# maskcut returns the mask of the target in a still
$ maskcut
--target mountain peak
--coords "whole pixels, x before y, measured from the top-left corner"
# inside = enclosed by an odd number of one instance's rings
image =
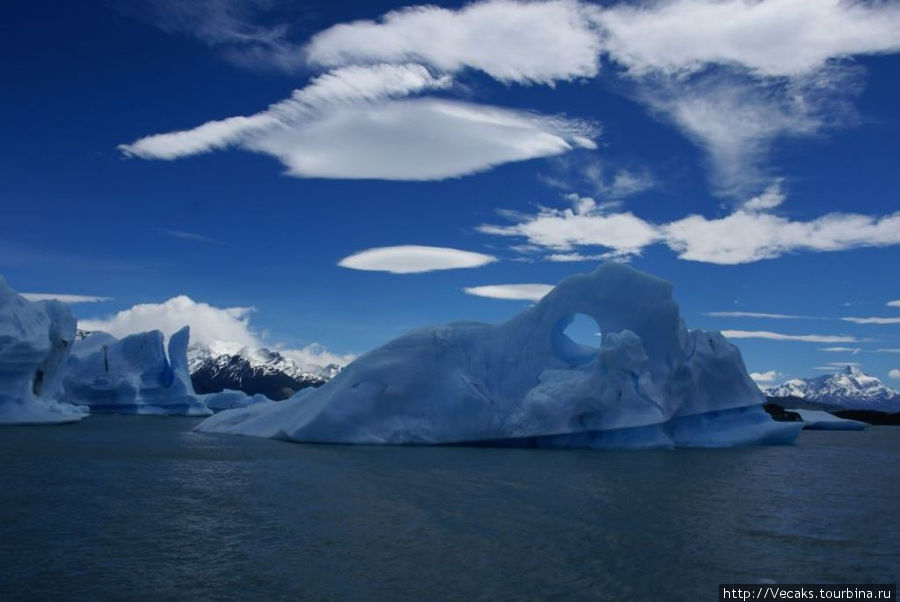
[[[188,350],[189,369],[195,390],[199,393],[214,393],[226,389],[239,390],[250,395],[260,393],[274,400],[283,400],[302,388],[321,386],[341,371],[341,367],[334,365],[322,366],[301,366],[277,351],[263,347],[253,348],[231,344],[207,345],[195,343]]]
[[[857,365],[848,364],[846,367],[833,374],[803,379],[792,379],[782,384],[765,390],[766,395],[772,397],[793,397],[826,405],[849,409],[864,409],[890,411],[900,411],[900,393],[884,384],[876,377],[866,374]]]

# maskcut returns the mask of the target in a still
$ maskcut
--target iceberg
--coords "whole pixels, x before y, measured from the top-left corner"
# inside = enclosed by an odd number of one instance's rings
[[[803,423],[803,428],[811,430],[863,430],[868,427],[867,423],[855,420],[841,418],[825,411],[797,409],[792,410],[801,416]]]
[[[205,405],[213,412],[218,412],[229,409],[243,408],[256,403],[262,403],[270,400],[268,397],[261,393],[250,395],[242,391],[225,389],[219,392],[199,395]]]
[[[194,393],[188,369],[187,350],[189,339],[189,328],[185,327],[171,336],[166,350],[163,333],[157,330],[134,334],[118,339],[106,333],[95,332],[74,345],[63,374],[62,384],[64,399],[89,407],[92,413],[155,414],[203,416],[211,413],[201,398]]]
[[[60,401],[61,389],[61,371],[64,366],[75,336],[76,325],[74,317],[66,306],[57,301],[30,302],[10,288],[4,278],[0,275],[0,424],[46,424],[75,422],[87,416],[87,409]]]
[[[567,278],[533,306],[501,325],[465,322],[414,330],[360,357],[324,386],[302,390],[285,401],[260,403],[219,413],[198,424],[196,431],[274,438],[300,442],[369,444],[468,444],[543,447],[633,448],[714,447],[759,444],[792,444],[803,424],[773,421],[763,409],[765,398],[747,374],[739,350],[720,334],[687,329],[680,317],[670,283],[621,264],[605,264],[590,273]],[[602,334],[599,348],[580,345],[566,335],[566,328],[578,313],[592,317]]]

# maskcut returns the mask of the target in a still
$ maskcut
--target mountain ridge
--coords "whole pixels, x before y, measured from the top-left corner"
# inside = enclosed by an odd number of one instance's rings
[[[885,385],[876,377],[867,374],[855,366],[849,365],[836,373],[809,378],[792,379],[781,384],[764,390],[765,395],[771,399],[791,399],[792,406],[802,406],[814,409],[867,410],[894,412],[900,411],[900,392]]]
[[[254,349],[244,347],[239,350],[222,353],[200,344],[195,344],[188,350],[188,364],[193,386],[197,393],[218,393],[225,389],[241,391],[251,396],[260,393],[275,401],[286,399],[301,389],[321,386],[341,371],[341,367],[335,364],[322,367],[301,367],[277,351],[262,347]]]

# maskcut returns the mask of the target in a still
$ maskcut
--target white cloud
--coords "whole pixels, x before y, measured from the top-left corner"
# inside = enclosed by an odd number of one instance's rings
[[[420,64],[345,67],[319,77],[288,99],[249,117],[240,116],[207,123],[190,130],[153,135],[119,147],[127,155],[150,159],[172,159],[233,147],[275,156],[287,167],[287,174],[298,177],[363,178],[395,180],[437,180],[485,170],[504,163],[557,155],[581,147],[592,147],[593,125],[567,119],[462,102],[429,98],[397,99],[418,92],[449,87],[451,80],[446,76],[434,76]]]
[[[637,254],[652,244],[663,243],[676,252],[681,259],[727,265],[747,263],[776,257],[798,251],[835,251],[855,248],[900,245],[900,212],[880,217],[852,214],[828,214],[810,221],[797,221],[763,212],[740,209],[724,217],[711,219],[700,215],[691,215],[669,223],[658,224],[647,221],[630,212],[610,213],[584,202],[581,197],[574,197],[574,208],[562,210],[542,208],[535,215],[505,214],[518,223],[505,226],[482,224],[475,229],[486,234],[525,238],[529,244],[556,252],[555,260],[596,259],[597,253],[583,254],[579,248],[589,247],[602,248],[619,257]]]
[[[808,316],[791,315],[787,314],[765,313],[740,311],[715,311],[711,312],[705,312],[704,315],[715,317],[733,317],[750,318],[773,319],[815,319],[815,318]]]
[[[900,348],[880,348],[873,351],[880,353],[900,353]]]
[[[881,325],[894,324],[900,324],[900,317],[845,317],[841,320],[858,324],[877,324]]]
[[[779,377],[779,373],[774,370],[763,372],[751,372],[750,376],[755,382],[760,383],[772,383]]]
[[[209,345],[224,341],[235,345],[238,349],[242,347],[258,347],[262,342],[249,326],[249,315],[253,311],[252,307],[219,308],[202,302],[197,302],[185,295],[179,295],[161,303],[139,304],[104,319],[87,319],[79,320],[79,328],[86,330],[100,330],[118,337],[151,330],[160,330],[167,338],[188,324],[191,328],[191,341]]]
[[[886,303],[886,306],[891,307],[900,307],[900,300],[894,300]]]
[[[553,285],[528,283],[530,284],[504,284],[469,287],[463,289],[467,294],[497,299],[538,301],[553,289]]]
[[[295,362],[298,366],[305,367],[324,367],[333,364],[341,366],[347,365],[357,357],[355,354],[334,354],[317,343],[313,343],[305,347],[298,349],[294,349],[278,348],[278,351],[287,358]]]
[[[139,304],[106,318],[78,320],[78,328],[85,330],[100,330],[120,338],[131,334],[159,329],[167,338],[185,326],[190,326],[191,345],[197,343],[208,347],[216,354],[233,354],[245,349],[250,352],[265,345],[261,335],[250,327],[250,314],[255,311],[253,307],[241,307],[221,308],[195,301],[187,296],[181,295],[160,303]],[[279,344],[272,346],[303,368],[310,369],[319,368],[332,364],[345,365],[354,359],[354,354],[336,355],[315,342],[300,349],[291,349]]]
[[[900,369],[891,369],[889,372],[889,377],[892,379],[896,380],[900,380]]]
[[[779,179],[766,188],[764,192],[757,196],[745,202],[742,206],[744,210],[751,211],[766,211],[774,208],[780,205],[785,201],[786,197],[781,188],[782,180]]]
[[[846,347],[842,347],[838,346],[836,347],[831,347],[819,348],[819,351],[830,352],[842,352],[849,353],[853,355],[857,355],[861,352],[861,348],[855,347],[856,348]]]
[[[451,82],[446,78],[434,76],[421,65],[377,65],[369,67],[347,67],[315,78],[305,87],[294,92],[291,98],[272,105],[267,110],[247,117],[241,116],[208,122],[193,129],[145,137],[131,144],[120,145],[119,149],[127,155],[150,159],[173,159],[242,144],[281,127],[288,127],[292,121],[306,121],[315,116],[319,110],[334,102],[342,105],[365,101],[374,102],[393,97],[400,97],[426,89],[447,87]]]
[[[675,0],[603,6],[576,0],[482,0],[455,10],[422,4],[388,12],[379,19],[337,24],[317,34],[302,48],[289,41],[289,24],[256,25],[253,17],[274,6],[266,0],[201,0],[191,3],[151,0],[149,13],[162,29],[194,36],[212,46],[225,48],[238,63],[337,70],[313,81],[305,90],[257,115],[212,121],[192,130],[148,137],[121,147],[125,153],[146,158],[174,158],[232,146],[273,155],[286,165],[291,176],[328,178],[439,179],[477,172],[506,162],[557,155],[577,147],[594,148],[594,130],[579,123],[502,109],[434,100],[400,103],[395,98],[450,86],[450,75],[475,68],[504,83],[545,84],[598,76],[602,58],[625,67],[617,73],[630,81],[620,87],[672,122],[709,153],[718,192],[733,196],[758,191],[764,183],[768,151],[779,137],[813,135],[828,126],[848,123],[850,100],[860,89],[854,79],[859,71],[839,58],[900,51],[900,7],[889,2],[855,3],[832,0]],[[310,99],[311,89],[326,87],[332,77],[354,89],[370,70],[382,77],[393,68],[420,80],[409,88],[353,99]],[[645,189],[653,183],[643,174],[625,171],[598,184],[595,193],[617,197]],[[777,196],[764,194],[746,210],[771,209]]]
[[[724,330],[722,332],[725,337],[735,339],[764,339],[782,341],[815,342],[816,343],[850,343],[859,341],[854,336],[813,334],[797,335],[785,334],[767,331]]]
[[[554,0],[539,2],[524,2],[508,0],[492,0],[470,4],[456,11],[432,6],[414,6],[386,13],[379,21],[360,21],[336,25],[314,36],[306,48],[310,62],[315,65],[332,67],[355,63],[420,61],[443,71],[452,72],[466,68],[479,69],[499,81],[548,84],[555,81],[594,76],[598,72],[601,41],[589,17],[592,11],[584,4],[571,0]]]
[[[596,11],[594,18],[604,35],[604,49],[612,60],[625,66],[639,100],[674,123],[710,155],[713,185],[721,195],[738,196],[759,188],[766,176],[766,164],[773,142],[787,136],[809,136],[826,127],[851,123],[854,117],[850,101],[860,91],[859,70],[838,59],[856,55],[890,53],[900,50],[900,6],[894,3],[856,3],[827,0],[811,2],[807,0],[677,0],[633,5],[622,3]]]
[[[644,247],[654,243],[660,238],[656,227],[629,212],[621,213],[607,213],[595,204],[593,199],[569,195],[568,199],[573,205],[572,209],[559,210],[543,207],[536,216],[520,215],[519,223],[507,226],[499,226],[483,224],[476,228],[480,232],[494,235],[524,237],[530,244],[557,251],[571,251],[577,246],[599,246],[608,248],[619,254],[637,253]]]
[[[30,301],[57,300],[61,302],[70,304],[83,303],[105,302],[113,299],[111,297],[86,295],[68,294],[40,293],[19,293],[25,298]]]
[[[493,256],[451,248],[409,245],[365,249],[340,260],[339,266],[352,269],[372,271],[383,271],[397,274],[418,273],[438,270],[479,267],[498,260]]]
[[[792,221],[786,218],[769,214],[746,212],[740,210],[723,218],[709,219],[695,214],[664,226],[666,243],[679,253],[679,257],[683,259],[723,264],[738,264],[776,257],[797,250],[820,251],[834,251],[867,246],[886,246],[900,244],[900,212],[880,218],[855,214],[829,214],[807,222]]]
[[[709,64],[738,65],[761,76],[796,76],[822,67],[832,58],[891,52],[900,50],[900,6],[893,3],[853,3],[836,0],[768,0],[749,2],[742,0],[678,0],[634,5],[621,3],[595,14],[605,33],[604,47],[612,58],[628,67],[635,74],[654,72],[681,74],[697,71]]]

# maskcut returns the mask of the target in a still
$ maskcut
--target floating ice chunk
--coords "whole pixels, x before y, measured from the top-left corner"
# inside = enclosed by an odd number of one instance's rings
[[[854,420],[841,418],[825,411],[795,409],[790,411],[799,414],[803,422],[803,428],[811,430],[862,430],[868,427],[868,424],[863,422]]]
[[[203,402],[212,412],[218,412],[230,409],[243,408],[250,405],[270,401],[269,398],[262,394],[256,394],[251,396],[241,391],[226,389],[220,392],[200,395]]]
[[[0,275],[0,424],[30,424],[75,422],[88,415],[85,409],[58,400],[61,388],[60,374],[75,335],[75,320],[68,308],[57,301],[30,302],[9,287],[4,278]]]
[[[686,330],[671,294],[672,284],[620,264],[605,264],[590,274],[573,276],[563,281],[534,306],[501,325],[466,322],[415,330],[363,355],[321,388],[304,390],[284,402],[256,404],[243,409],[227,410],[204,421],[196,430],[315,442],[375,444],[425,444],[476,443],[517,445],[638,448],[688,446],[722,446],[792,442],[802,425],[774,422],[760,407],[766,400],[747,373],[738,350],[720,334]],[[575,343],[564,332],[576,313],[591,316],[603,334],[599,350]]]

